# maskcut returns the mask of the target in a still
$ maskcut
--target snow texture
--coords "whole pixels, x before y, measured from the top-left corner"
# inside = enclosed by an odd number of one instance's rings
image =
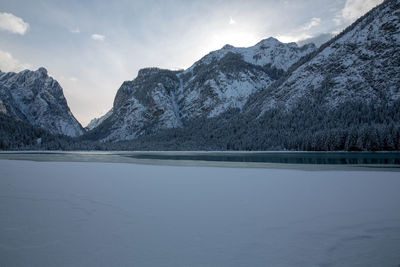
[[[83,132],[82,127],[72,114],[68,106],[61,87],[56,80],[48,76],[46,68],[40,68],[35,71],[25,70],[18,73],[10,72],[6,73],[0,72],[0,99],[5,107],[7,113],[35,126],[43,128],[54,134],[62,134],[70,136],[80,136]]]
[[[113,113],[110,117],[112,123],[108,127],[108,132],[102,141],[113,141],[133,139],[145,133],[154,133],[161,129],[184,127],[184,121],[189,121],[200,116],[214,117],[232,108],[242,109],[250,95],[267,87],[292,65],[302,57],[316,50],[315,45],[311,44],[299,47],[294,43],[284,44],[273,38],[268,38],[249,48],[238,48],[228,45],[219,50],[210,53],[184,71],[172,71],[155,68],[148,68],[140,70],[136,79],[124,82],[118,91],[114,102]],[[90,124],[91,130],[101,125],[105,118],[96,119],[97,124]],[[136,106],[140,103],[140,108]]]
[[[325,109],[330,110],[349,100],[361,100],[365,102],[387,103],[400,98],[400,64],[400,0],[391,0],[385,2],[361,18],[331,42],[321,48],[319,52],[292,72],[281,85],[264,91],[262,95],[257,96],[256,104],[252,103],[250,110],[257,108],[262,114],[267,110],[277,107],[280,102],[288,110],[295,106],[301,98],[308,97],[323,96]]]
[[[89,123],[85,128],[88,132],[89,131],[93,129],[99,125],[105,120],[110,117],[112,113],[112,109],[102,116],[101,117],[92,119]]]
[[[397,172],[353,171],[301,171],[293,170],[158,166],[129,164],[79,163],[56,163],[0,160],[0,265],[5,266],[305,266],[398,266],[400,262],[400,214],[398,206],[400,202],[400,180]]]
[[[214,60],[221,60],[224,56],[230,52],[243,56],[244,61],[255,65],[264,66],[270,64],[275,68],[287,71],[291,65],[298,61],[302,57],[314,51],[316,47],[314,44],[307,44],[301,47],[300,47],[295,43],[283,43],[275,38],[271,37],[261,41],[254,46],[246,48],[240,47],[235,47],[231,45],[225,45],[222,49],[214,51],[210,53],[198,62],[209,64]],[[188,69],[189,71],[195,67],[197,63],[195,65]]]

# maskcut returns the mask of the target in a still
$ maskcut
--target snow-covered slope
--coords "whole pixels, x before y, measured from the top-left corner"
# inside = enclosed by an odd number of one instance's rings
[[[0,72],[0,99],[4,106],[8,114],[15,116],[22,120],[31,124],[45,129],[55,134],[62,134],[70,136],[80,136],[83,132],[82,127],[72,114],[68,106],[61,87],[56,80],[48,76],[46,68],[40,68],[35,71],[25,70],[16,74],[12,72],[6,73]]]
[[[132,81],[125,81],[117,92],[114,102],[112,110],[99,120],[103,121],[96,127],[92,131],[96,138],[107,140],[120,140],[133,139],[142,134],[147,133],[153,133],[160,129],[167,128],[180,127],[181,123],[176,102],[176,92],[180,85],[178,74],[181,72],[160,69],[156,68],[147,68],[139,71],[137,78]]]
[[[262,114],[267,110],[279,106],[291,111],[303,98],[314,99],[323,103],[324,108],[328,111],[349,100],[358,100],[377,103],[388,103],[400,97],[400,0],[390,0],[385,2],[365,15],[339,35],[323,46],[295,68],[289,72],[285,79],[251,98],[247,108]]]
[[[2,101],[0,99],[0,113],[7,114],[7,110]]]
[[[140,70],[136,79],[124,82],[117,93],[112,111],[107,118],[101,118],[101,123],[92,129],[97,132],[96,136],[103,140],[123,140],[132,139],[146,133],[154,133],[161,129],[182,127],[185,122],[197,117],[214,117],[231,108],[242,108],[251,94],[269,86],[283,75],[293,63],[297,62],[300,58],[316,50],[313,44],[299,47],[294,43],[284,44],[273,38],[269,38],[260,42],[253,47],[245,48],[238,48],[228,45],[207,55],[185,71],[174,71],[151,68]]]
[[[308,44],[300,47],[295,43],[283,43],[275,38],[271,37],[261,41],[254,46],[246,48],[236,47],[229,45],[225,45],[222,49],[211,52],[193,65],[188,71],[191,70],[200,64],[208,64],[220,60],[229,53],[239,54],[245,62],[260,66],[265,66],[269,65],[270,67],[282,70],[287,71],[292,64],[296,62],[302,57],[315,50],[315,44]]]
[[[89,131],[95,128],[99,125],[105,120],[109,117],[110,117],[112,113],[112,109],[107,112],[107,113],[102,116],[101,117],[92,119],[85,128],[86,131]]]
[[[274,81],[278,79],[288,68],[302,57],[316,50],[316,47],[312,44],[301,47],[294,43],[285,44],[280,42],[274,38],[268,38],[249,48],[237,48],[230,45],[226,45],[221,49],[210,53],[204,57],[180,75],[183,84],[178,100],[181,107],[182,118],[189,119],[203,115],[210,117],[216,116],[230,108],[237,108],[241,109],[251,94],[269,86]]]

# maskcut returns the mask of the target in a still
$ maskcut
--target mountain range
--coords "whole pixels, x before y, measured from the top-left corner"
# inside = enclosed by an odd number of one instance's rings
[[[45,69],[15,73],[0,73],[0,113],[7,114],[32,125],[46,129],[52,133],[80,137],[76,140],[89,140],[105,147],[139,149],[220,149],[263,150],[270,149],[285,150],[398,150],[400,135],[400,0],[387,0],[360,18],[341,33],[319,47],[312,44],[306,44],[300,47],[294,43],[284,44],[273,38],[268,38],[251,47],[241,48],[226,45],[221,49],[210,53],[187,69],[177,71],[155,68],[141,69],[135,79],[123,82],[115,97],[112,109],[102,117],[93,120],[84,130],[73,116],[68,107],[60,85],[48,75]]]
[[[290,66],[306,55],[317,49],[312,43],[299,48],[295,43],[284,44],[273,38],[268,38],[249,48],[238,48],[228,45],[207,55],[185,71],[174,71],[155,68],[142,69],[134,80],[124,82],[117,92],[112,109],[102,118],[97,120],[99,125],[89,124],[90,128],[99,133],[98,138],[105,141],[116,141],[133,139],[144,134],[151,134],[163,129],[183,127],[187,121],[203,116],[210,118],[217,116],[231,108],[242,108],[250,95],[269,86],[286,72]]]

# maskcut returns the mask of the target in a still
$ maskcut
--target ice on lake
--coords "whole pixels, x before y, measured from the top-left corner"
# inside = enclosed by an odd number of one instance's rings
[[[257,168],[232,168],[181,166],[165,166],[112,163],[44,162],[0,160],[0,266],[308,266],[398,266],[400,262],[400,178],[399,172],[361,171],[315,171]]]

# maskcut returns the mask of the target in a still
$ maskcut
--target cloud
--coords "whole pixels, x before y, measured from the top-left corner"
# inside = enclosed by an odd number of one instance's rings
[[[78,26],[77,28],[70,30],[70,32],[76,34],[80,33],[80,30]]]
[[[78,78],[77,78],[73,76],[67,77],[63,75],[59,76],[58,75],[59,80],[63,82],[63,83],[66,82],[70,82],[74,83],[78,82]]]
[[[25,22],[22,18],[17,17],[10,13],[4,13],[0,12],[0,30],[6,31],[17,34],[23,35],[26,33],[29,28],[29,24]]]
[[[313,27],[318,26],[320,24],[321,20],[320,18],[312,18],[310,22],[301,28],[303,30],[309,30]]]
[[[305,40],[312,39],[313,37],[308,31],[312,28],[318,26],[321,22],[321,18],[313,17],[308,23],[303,26],[296,29],[288,33],[281,35],[277,35],[276,38],[280,41],[284,43],[289,43],[294,42],[299,44],[300,43]]]
[[[236,24],[236,21],[231,17],[230,16],[229,24],[231,25]]]
[[[297,42],[301,40],[303,40],[311,38],[313,36],[303,33],[302,34],[296,35],[278,35],[276,38],[280,41],[284,43]]]
[[[92,34],[91,37],[93,40],[98,41],[103,41],[105,40],[105,36],[100,34]]]
[[[32,67],[28,64],[25,64],[21,63],[16,59],[9,53],[5,51],[0,50],[0,70],[4,72],[17,72],[21,71],[25,69],[29,69]]]
[[[306,44],[313,43],[318,47],[332,38],[337,34],[333,33],[322,33],[320,34],[319,34],[309,38],[298,40],[297,43],[300,46],[302,46]]]
[[[383,0],[347,0],[344,8],[341,12],[341,18],[346,22],[352,22],[360,17],[373,8],[379,4],[383,2]],[[336,23],[340,22],[339,18],[335,18],[335,23]]]

